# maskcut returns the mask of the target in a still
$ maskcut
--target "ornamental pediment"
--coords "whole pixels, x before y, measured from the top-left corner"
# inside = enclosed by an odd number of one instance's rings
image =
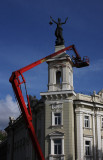
[[[63,108],[63,104],[61,103],[53,103],[52,105],[51,103],[52,109],[62,109]]]
[[[55,131],[51,133],[50,132],[49,136],[64,136],[64,132],[56,131]]]

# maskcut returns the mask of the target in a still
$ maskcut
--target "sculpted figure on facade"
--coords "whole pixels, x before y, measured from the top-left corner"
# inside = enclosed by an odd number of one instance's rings
[[[63,29],[62,30],[62,25],[65,24],[68,18],[68,16],[65,20],[65,22],[61,22],[61,20],[59,17],[57,23],[50,15],[51,20],[49,24],[52,25],[54,21],[55,24],[57,24],[57,29],[56,27],[55,34],[56,38],[57,38],[55,43],[57,44],[55,45],[64,45],[64,41],[62,33]]]

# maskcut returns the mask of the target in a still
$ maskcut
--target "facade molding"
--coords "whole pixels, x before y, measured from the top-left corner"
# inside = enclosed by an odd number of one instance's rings
[[[77,134],[77,159],[79,160],[83,160],[83,152],[84,154],[83,149],[83,114],[80,113],[82,112],[76,114],[76,120],[77,124],[76,122]]]
[[[96,103],[92,102],[88,102],[79,100],[74,100],[74,104],[77,105],[83,105],[93,107],[99,108],[103,108],[103,104],[98,104],[95,102]]]
[[[76,93],[72,90],[67,90],[63,91],[56,91],[42,92],[40,94],[41,96],[45,96],[54,95],[58,95],[63,94],[61,95],[65,94],[63,95],[69,94],[67,95],[72,95],[76,96]]]
[[[58,103],[63,103],[61,102],[65,103],[64,102],[68,103],[69,102],[73,102],[73,100],[71,99],[64,99],[62,100],[58,99],[60,100],[53,99],[55,100],[46,100],[45,103],[48,104],[52,105],[53,104],[57,102]]]
[[[78,105],[76,104],[80,105],[91,106],[93,107],[94,103],[93,105],[91,101],[91,103],[87,102],[83,102],[79,100],[80,101],[74,100],[74,104]]]

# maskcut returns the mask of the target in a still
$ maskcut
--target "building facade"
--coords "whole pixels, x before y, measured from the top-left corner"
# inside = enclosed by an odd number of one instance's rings
[[[33,116],[33,122],[42,151],[46,160],[103,160],[103,89],[97,94],[94,92],[91,96],[78,93],[75,93],[73,85],[73,64],[70,57],[66,53],[62,53],[62,54],[54,58],[47,61],[48,67],[48,91],[40,93],[41,97],[41,100],[36,100],[35,97],[30,96],[30,100]],[[7,145],[7,160],[17,160],[15,159],[24,160],[37,160],[36,154],[33,148],[32,143],[29,137],[27,129],[23,120],[22,116],[16,120],[10,119],[9,125],[6,129],[8,134]],[[62,46],[56,46],[55,51],[64,48],[63,44]]]
[[[24,120],[22,116],[18,117],[15,121],[11,116],[10,119],[9,126],[5,129],[8,134],[7,143],[7,160],[16,160],[20,159],[20,160],[22,159],[27,160],[31,159],[32,160],[33,158],[33,149],[32,144],[30,138],[28,134],[27,128],[26,128]]]

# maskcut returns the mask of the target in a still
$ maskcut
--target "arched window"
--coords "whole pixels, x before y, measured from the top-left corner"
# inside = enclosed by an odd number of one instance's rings
[[[56,84],[61,84],[62,82],[61,73],[62,72],[58,71],[56,73]]]

